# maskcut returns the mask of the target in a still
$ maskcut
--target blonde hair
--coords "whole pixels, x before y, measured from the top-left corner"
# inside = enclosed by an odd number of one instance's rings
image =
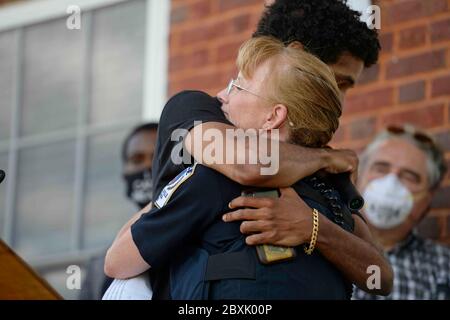
[[[258,66],[267,61],[270,63],[270,71],[264,82],[265,97],[272,102],[285,105],[288,111],[287,117],[290,124],[289,131],[290,142],[309,147],[322,147],[328,143],[339,126],[339,120],[342,110],[338,87],[331,69],[319,59],[298,47],[290,46],[286,47],[282,42],[272,37],[263,36],[253,38],[247,41],[241,46],[236,63],[244,77],[250,79]]]

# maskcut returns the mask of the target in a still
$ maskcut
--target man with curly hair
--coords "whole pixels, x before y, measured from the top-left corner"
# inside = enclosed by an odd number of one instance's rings
[[[380,49],[377,32],[368,28],[365,22],[360,21],[360,13],[350,9],[347,5],[345,0],[278,0],[266,8],[253,35],[258,36],[270,35],[281,40],[287,44],[299,41],[305,50],[318,57],[333,69],[339,87],[343,95],[354,86],[364,67],[369,67],[377,62]]]
[[[161,114],[157,148],[153,165],[153,176],[156,196],[178,174],[188,167],[192,162],[176,164],[170,159],[179,142],[170,138],[175,129],[184,129],[189,132],[183,137],[183,146],[195,160],[217,171],[227,177],[243,185],[263,187],[285,187],[320,170],[330,173],[356,173],[358,160],[354,151],[302,147],[287,143],[280,143],[279,170],[273,175],[261,175],[262,164],[259,160],[255,165],[244,161],[247,154],[258,154],[253,145],[235,139],[239,135],[227,135],[227,131],[236,129],[223,114],[219,100],[199,91],[183,91],[169,100]],[[254,36],[272,36],[281,40],[288,46],[300,46],[326,63],[334,73],[342,98],[355,84],[363,69],[376,63],[380,48],[377,32],[368,28],[360,19],[360,14],[348,7],[345,0],[277,0],[265,9]],[[354,233],[344,231],[336,225],[325,232],[319,233],[317,247],[326,259],[331,263],[349,280],[365,291],[386,296],[392,288],[392,270],[380,251],[375,245],[365,222],[359,215],[354,215]],[[228,222],[245,220],[240,229],[242,233],[250,235],[246,238],[247,245],[270,244],[295,247],[302,243],[300,235],[311,231],[312,224],[307,226],[295,223],[302,219],[311,217],[311,210],[305,210],[305,203],[294,193],[277,199],[253,198],[250,205],[248,198],[240,197],[230,202],[230,208],[239,210],[225,214],[224,220]],[[134,242],[130,226],[143,214],[150,210],[150,205],[140,212],[122,228],[109,252],[109,263],[105,267],[112,276],[131,277],[149,268]],[[232,144],[239,152],[233,152],[239,157],[244,156],[233,163],[219,164],[204,158],[204,148],[219,149]],[[152,278],[153,299],[169,298],[167,276],[159,270]],[[371,265],[378,265],[381,270],[381,287],[372,289],[367,288],[367,268]],[[202,141],[202,132],[213,129],[222,131],[223,141]],[[265,146],[264,137],[257,136],[261,143]],[[126,264],[113,263],[119,260],[127,260]],[[241,210],[242,206],[253,208]]]

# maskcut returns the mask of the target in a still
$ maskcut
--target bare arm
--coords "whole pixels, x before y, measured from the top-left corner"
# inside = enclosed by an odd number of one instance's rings
[[[141,215],[150,211],[152,205],[151,203],[134,215],[121,229],[118,233],[113,243],[107,252],[105,259],[104,271],[106,275],[112,278],[125,279],[139,274],[149,269],[150,267],[142,257],[132,238],[131,229],[131,225],[139,219]],[[123,261],[127,261],[126,265],[124,265]]]
[[[131,228],[129,226],[114,242],[107,252],[105,260],[104,272],[108,277],[119,279],[126,279],[141,274],[150,268],[150,266],[142,257],[132,238]]]
[[[199,162],[219,172],[240,184],[267,187],[282,187],[289,186],[301,179],[323,169],[331,173],[351,172],[356,175],[358,160],[356,155],[353,151],[347,150],[317,149],[303,147],[289,143],[279,142],[279,153],[278,169],[274,175],[261,175],[261,169],[269,167],[258,160],[256,164],[251,164],[248,160],[250,154],[261,156],[258,146],[266,144],[267,138],[256,136],[257,144],[251,144],[247,138],[233,134],[227,134],[227,130],[234,130],[228,132],[235,132],[236,128],[226,124],[215,122],[209,122],[198,125],[191,129],[185,140],[185,146],[189,153]],[[206,148],[217,150],[215,154],[222,151],[224,156],[231,153],[235,155],[234,161],[230,163],[223,162],[215,163]],[[202,138],[204,133],[211,129],[221,133],[220,140],[206,141]],[[226,148],[231,145],[232,150]]]
[[[390,265],[373,242],[369,229],[359,216],[355,216],[355,233],[352,234],[342,229],[325,217],[321,216],[320,223],[321,232],[319,232],[317,247],[321,254],[339,269],[348,279],[354,283],[361,289],[371,294],[380,295],[387,295],[391,293],[393,282],[393,272]],[[380,272],[380,288],[369,289],[367,285],[367,281],[371,273],[368,273],[368,266],[379,266]]]

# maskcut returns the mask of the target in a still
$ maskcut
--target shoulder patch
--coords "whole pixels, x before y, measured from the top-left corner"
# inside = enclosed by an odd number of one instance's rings
[[[184,182],[194,174],[197,163],[194,164],[194,165],[185,169],[181,172],[171,181],[165,186],[154,203],[157,208],[160,208],[167,204],[171,197],[180,185]]]

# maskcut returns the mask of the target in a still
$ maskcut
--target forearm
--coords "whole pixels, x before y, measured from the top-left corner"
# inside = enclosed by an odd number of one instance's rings
[[[142,257],[132,238],[131,228],[129,226],[122,234],[117,237],[106,253],[104,271],[107,276],[119,279],[124,279],[136,276],[144,272],[150,268],[146,261]]]
[[[224,124],[211,122],[195,126],[187,136],[185,140],[186,149],[198,162],[219,172],[240,184],[269,187],[279,187],[290,186],[299,180],[316,172],[326,167],[329,156],[327,150],[307,148],[288,143],[271,140],[264,136],[247,134],[241,135],[234,133],[237,128]],[[206,130],[215,130],[214,139],[204,140]],[[275,146],[274,143],[279,143],[278,148],[261,148],[261,146]],[[249,161],[253,156],[254,161]]]
[[[137,213],[121,228],[111,246],[108,250],[105,259],[105,264],[104,268],[105,274],[113,278],[122,279],[135,276],[147,270],[150,266],[143,260],[132,238],[131,227],[142,215],[150,210],[152,205],[150,204]]]
[[[319,149],[307,148],[288,143],[280,142],[279,147],[279,168],[275,175],[260,175],[254,177],[258,183],[257,186],[270,187],[289,187],[301,179],[311,175],[320,170],[325,168],[327,160],[327,152],[323,149]],[[262,165],[261,167],[256,169],[260,172],[263,167]]]
[[[325,149],[317,149],[307,148],[292,144],[283,142],[279,142],[277,154],[268,156],[271,160],[269,164],[263,164],[260,160],[261,157],[268,157],[261,154],[260,146],[267,143],[267,139],[258,135],[256,146],[245,141],[237,141],[235,145],[236,150],[234,151],[238,158],[232,166],[225,164],[222,165],[213,163],[208,165],[213,169],[221,173],[238,182],[244,185],[266,187],[288,187],[305,177],[309,176],[326,167],[327,155]],[[252,153],[260,157],[256,163],[249,163],[248,159]],[[242,153],[238,150],[246,150]]]
[[[388,295],[392,288],[392,278],[393,280],[392,270],[389,264],[386,260],[383,255],[375,245],[359,237],[344,230],[325,217],[321,215],[320,220],[319,234],[316,246],[323,256],[339,269],[346,277],[350,281],[366,292],[379,295]],[[368,272],[368,267],[372,265],[380,267],[380,288],[373,289],[369,289],[366,282],[372,273]]]

